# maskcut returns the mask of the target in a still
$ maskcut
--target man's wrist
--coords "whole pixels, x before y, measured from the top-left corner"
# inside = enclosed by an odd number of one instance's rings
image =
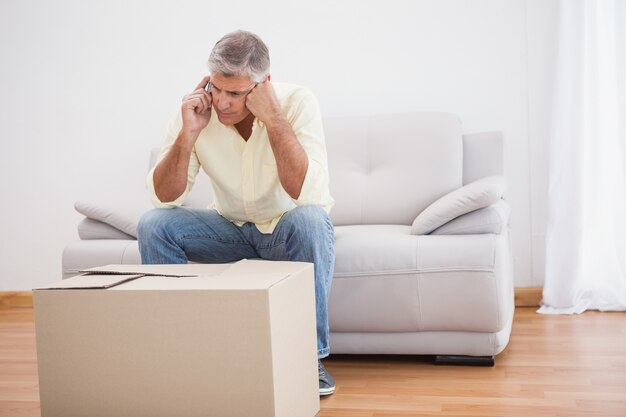
[[[200,132],[195,133],[197,132],[182,130],[181,131],[175,143],[178,146],[182,149],[191,152],[199,135]]]
[[[280,111],[276,112],[269,117],[265,123],[268,128],[277,128],[281,126],[281,125],[288,124],[288,121],[285,115],[279,110]]]

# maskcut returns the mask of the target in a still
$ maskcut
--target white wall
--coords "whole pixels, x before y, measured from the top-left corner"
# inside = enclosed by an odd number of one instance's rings
[[[226,32],[243,27],[259,34],[271,48],[273,79],[308,85],[318,96],[325,116],[425,110],[448,111],[460,115],[467,132],[502,129],[506,138],[506,174],[509,180],[508,198],[513,208],[512,226],[517,286],[540,285],[543,279],[541,253],[532,249],[541,244],[544,220],[547,122],[546,111],[551,84],[549,59],[553,51],[554,1],[529,0],[317,1],[304,4],[282,0],[234,2],[185,1],[119,1],[71,0],[45,1],[3,0],[0,4],[0,188],[2,192],[2,215],[0,219],[0,290],[26,290],[60,277],[62,250],[66,243],[77,238],[76,226],[82,217],[72,210],[75,199],[142,199],[148,149],[161,143],[166,123],[182,97],[206,73],[204,63],[214,42]]]

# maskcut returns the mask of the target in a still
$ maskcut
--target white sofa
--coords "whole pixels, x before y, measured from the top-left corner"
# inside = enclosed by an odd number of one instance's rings
[[[336,204],[331,213],[336,232],[336,262],[329,307],[332,353],[367,354],[407,354],[436,355],[437,361],[492,365],[494,357],[508,344],[514,310],[513,277],[508,221],[510,208],[502,198],[504,190],[501,133],[495,132],[463,135],[460,119],[449,113],[405,113],[364,117],[325,118],[324,122],[330,169],[331,188]],[[114,263],[141,263],[134,232],[140,215],[150,208],[147,193],[122,207],[106,202],[76,202],[76,209],[86,216],[77,229],[82,240],[68,243],[63,255],[63,273],[66,278],[82,268]],[[206,206],[211,200],[210,182],[203,174],[184,203],[191,206]]]

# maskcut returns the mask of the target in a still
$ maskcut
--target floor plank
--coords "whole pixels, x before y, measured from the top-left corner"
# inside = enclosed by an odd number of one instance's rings
[[[369,355],[363,356],[335,355],[324,361],[338,383],[336,394],[322,399],[319,417],[393,417],[432,416],[531,417],[626,416],[626,313],[609,313],[589,312],[575,316],[545,316],[536,314],[532,308],[517,308],[510,344],[497,358],[495,367],[434,366],[427,357]],[[34,328],[32,307],[3,305],[0,309],[0,416],[31,417],[39,416],[38,387]]]

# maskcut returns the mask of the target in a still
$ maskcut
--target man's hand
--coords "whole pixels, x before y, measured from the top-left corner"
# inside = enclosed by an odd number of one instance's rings
[[[256,85],[247,96],[246,101],[246,106],[254,115],[258,119],[267,125],[269,125],[279,120],[284,119],[284,115],[280,106],[280,104],[271,83],[268,80]]]
[[[182,130],[189,139],[194,141],[202,130],[206,127],[211,117],[212,101],[212,96],[205,89],[210,80],[210,76],[205,76],[202,80],[191,93],[184,96],[182,103],[182,115],[183,125]]]
[[[187,185],[187,179],[191,152],[200,133],[207,125],[211,117],[212,97],[205,89],[210,80],[210,76],[205,76],[192,92],[183,98],[182,109],[183,126],[174,143],[165,157],[156,165],[153,176],[154,187],[156,195],[161,202],[170,202],[175,200],[184,193]]]

